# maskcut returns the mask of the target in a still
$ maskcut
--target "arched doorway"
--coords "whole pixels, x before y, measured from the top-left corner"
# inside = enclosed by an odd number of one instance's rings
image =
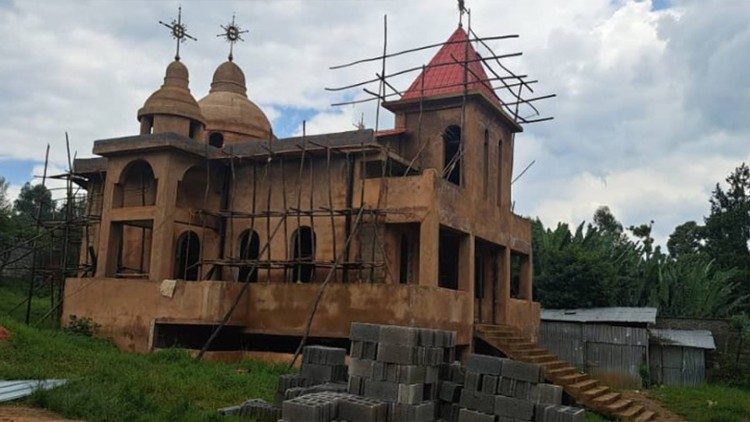
[[[175,269],[174,273],[176,279],[189,280],[198,280],[199,274],[200,244],[200,240],[197,234],[192,231],[186,231],[180,235],[177,241],[175,260]]]
[[[259,235],[253,230],[248,229],[241,233],[239,239],[239,258],[243,260],[257,260],[259,257]],[[247,265],[239,267],[238,277],[238,281],[243,282],[256,282],[258,278],[258,273],[257,268],[253,271],[253,265]]]
[[[314,274],[314,264],[313,264],[315,252],[315,235],[311,228],[306,226],[301,226],[292,235],[292,250],[293,258],[295,262],[292,273],[293,281],[305,283],[312,281]]]

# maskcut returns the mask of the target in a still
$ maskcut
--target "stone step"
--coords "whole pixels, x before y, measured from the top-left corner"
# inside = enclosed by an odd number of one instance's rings
[[[638,422],[646,422],[650,421],[655,420],[656,415],[654,411],[648,410],[644,410],[641,414],[636,417],[635,421]]]
[[[554,360],[556,361],[546,362],[541,365],[546,369],[544,370],[548,370],[566,367],[572,367],[571,364],[566,361],[560,360]]]
[[[554,383],[565,387],[565,386],[579,382],[590,378],[586,374],[578,373],[573,374],[565,375],[554,379]]]
[[[550,362],[558,359],[555,355],[547,354],[542,355],[528,356],[524,358],[520,357],[517,359],[530,363],[542,364],[546,362]]]
[[[610,404],[615,402],[621,398],[621,394],[616,392],[610,392],[603,395],[597,397],[592,400],[594,404],[598,407],[602,407]]]
[[[566,386],[565,389],[577,394],[579,394],[583,391],[596,387],[600,383],[594,379],[589,378]]]
[[[587,400],[593,400],[594,398],[599,397],[609,392],[610,388],[606,386],[598,386],[584,391],[580,394]]]
[[[621,397],[621,399],[605,406],[605,409],[610,412],[615,414],[627,408],[633,401],[629,399],[622,399]]]
[[[550,369],[545,369],[545,377],[553,378],[565,375],[573,374],[577,372],[577,369],[571,366],[565,366],[565,367]]]
[[[638,404],[634,402],[628,407],[624,410],[617,413],[616,416],[628,420],[633,419],[642,413],[645,409],[643,405]]]

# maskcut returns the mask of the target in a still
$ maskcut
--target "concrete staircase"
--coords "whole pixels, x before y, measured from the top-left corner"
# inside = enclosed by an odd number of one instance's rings
[[[644,421],[665,420],[656,414],[653,410],[649,410],[647,403],[641,403],[636,399],[630,399],[602,384],[588,375],[581,373],[571,364],[562,360],[547,350],[539,346],[523,336],[514,328],[506,325],[494,325],[476,324],[475,329],[475,336],[509,357],[516,360],[541,365],[549,382],[562,386],[565,392],[572,396],[578,404],[610,418],[631,421]]]

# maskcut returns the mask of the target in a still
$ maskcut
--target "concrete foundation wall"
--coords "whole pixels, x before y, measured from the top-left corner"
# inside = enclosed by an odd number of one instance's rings
[[[363,322],[383,324],[410,325],[458,331],[458,344],[468,344],[471,336],[471,298],[466,292],[413,285],[383,284],[339,284],[328,285],[314,319],[311,332],[312,336],[348,338],[350,322]],[[319,286],[314,284],[268,283],[259,283],[251,286],[247,314],[247,331],[255,333],[290,335],[302,335]]]
[[[109,338],[122,350],[144,353],[150,351],[150,346],[154,321],[194,323],[217,323],[222,319],[242,286],[238,283],[211,281],[192,282],[180,281],[176,283],[172,297],[164,296],[161,291],[162,283],[144,280],[97,278],[66,279],[66,299],[63,307],[62,320],[63,324],[67,323],[72,315],[91,318],[94,322],[101,325],[101,336]],[[243,324],[246,318],[245,305],[238,308],[230,321],[231,326]]]

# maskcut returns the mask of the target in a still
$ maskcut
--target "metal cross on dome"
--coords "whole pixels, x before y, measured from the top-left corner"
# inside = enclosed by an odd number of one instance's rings
[[[197,41],[197,39],[187,33],[187,29],[186,25],[182,22],[181,17],[181,5],[178,8],[178,16],[177,20],[172,20],[171,24],[168,24],[160,20],[159,23],[164,26],[170,29],[172,37],[176,39],[176,51],[175,60],[179,61],[180,59],[179,53],[180,49],[180,44],[185,41],[186,37],[194,41]]]
[[[224,37],[226,41],[230,43],[230,50],[228,58],[231,62],[233,59],[233,47],[236,42],[245,40],[241,36],[241,35],[250,31],[248,30],[242,30],[240,26],[235,23],[235,15],[233,14],[231,23],[230,23],[225,26],[220,24],[220,26],[225,32],[216,36],[219,37]]]

